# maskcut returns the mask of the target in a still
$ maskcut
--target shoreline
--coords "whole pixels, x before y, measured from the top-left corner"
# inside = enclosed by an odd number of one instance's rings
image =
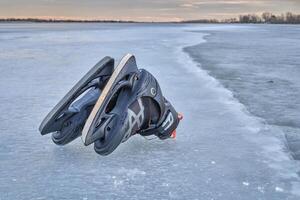
[[[36,24],[43,23],[48,24],[55,23],[71,23],[69,24],[76,23],[88,23],[86,24],[93,23],[104,23],[125,24],[199,24],[216,25],[220,24],[221,25],[227,25],[225,24],[232,25],[272,25],[270,24],[279,25],[300,25],[300,23],[276,22],[276,23],[256,22],[258,23],[248,22],[238,22],[208,21],[201,21],[203,20],[195,21],[141,21],[111,20],[74,20],[68,19],[64,20],[56,19],[37,19],[33,18],[33,19],[0,19],[0,24],[19,23],[38,23]]]

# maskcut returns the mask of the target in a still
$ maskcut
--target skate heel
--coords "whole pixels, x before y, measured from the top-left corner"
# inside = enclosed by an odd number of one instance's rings
[[[180,121],[183,120],[183,114],[182,113],[178,113],[178,118]]]
[[[176,139],[176,130],[174,130],[171,134],[170,138],[175,139]]]

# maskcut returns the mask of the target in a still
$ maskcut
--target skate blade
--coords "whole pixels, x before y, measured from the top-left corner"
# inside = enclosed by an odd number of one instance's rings
[[[89,83],[97,77],[111,75],[113,70],[114,62],[115,61],[111,58],[109,57],[105,57],[99,62],[82,77],[75,85],[57,104],[47,115],[42,122],[39,128],[39,130],[43,136],[44,135],[58,130],[55,130],[60,127],[60,124],[58,124],[56,119],[60,116],[63,111],[65,111],[72,102],[74,100],[84,92],[83,89],[88,86]]]
[[[82,131],[82,135],[81,137],[83,142],[85,146],[89,145],[95,141],[95,137],[94,137],[92,128],[95,124],[95,119],[97,116],[97,114],[103,110],[103,105],[108,102],[105,101],[112,95],[108,95],[118,81],[119,78],[123,76],[121,75],[124,74],[124,70],[123,70],[127,65],[130,60],[130,59],[134,59],[134,63],[135,63],[135,59],[133,55],[129,54],[127,54],[122,58],[120,62],[117,66],[114,71],[103,90],[88,118],[86,122]]]

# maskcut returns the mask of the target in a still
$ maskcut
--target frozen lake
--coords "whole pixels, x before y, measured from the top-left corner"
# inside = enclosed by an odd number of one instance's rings
[[[0,24],[0,113],[0,199],[195,199],[300,199],[299,163],[291,158],[291,154],[285,145],[285,130],[279,122],[287,122],[288,130],[298,131],[299,115],[296,115],[299,104],[295,103],[299,96],[299,70],[297,56],[299,52],[299,38],[294,36],[299,28],[295,26],[190,25],[120,24],[32,24]],[[57,146],[52,143],[50,135],[43,137],[38,133],[38,127],[42,119],[65,93],[98,61],[104,56],[108,55],[120,59],[126,52],[136,55],[138,65],[152,72],[157,78],[165,95],[185,117],[177,131],[177,139],[164,141],[156,140],[148,141],[136,135],[118,148],[114,153],[107,157],[101,157],[95,153],[92,146],[84,147],[80,139],[64,147]],[[265,39],[272,33],[273,38],[282,43],[272,46],[272,51],[264,57],[264,48],[256,50],[255,45],[267,48],[270,41]],[[279,54],[276,50],[282,49],[287,44],[292,47],[287,54]],[[272,68],[272,61],[284,64],[277,68]],[[268,106],[267,113],[261,114],[260,109]],[[264,76],[268,71],[272,71],[267,80]],[[251,40],[246,40],[242,35],[251,36]],[[267,104],[273,98],[279,101]],[[259,85],[255,85],[253,80],[258,80]],[[265,96],[262,90],[269,91]],[[278,91],[283,96],[277,97]],[[280,117],[273,117],[280,112]]]

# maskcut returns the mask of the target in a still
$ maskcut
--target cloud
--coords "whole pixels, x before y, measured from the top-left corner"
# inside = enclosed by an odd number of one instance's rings
[[[103,0],[26,0],[26,4],[24,0],[0,0],[0,15],[5,17],[28,16],[53,16],[51,17],[64,16],[67,18],[93,18],[118,19],[129,19],[136,20],[143,19],[151,21],[160,19],[164,20],[173,19],[184,19],[215,18],[213,17],[220,18],[235,17],[242,13],[260,13],[264,11],[269,11],[277,14],[289,11],[296,13],[300,13],[300,0],[150,0],[112,0],[114,1]]]
[[[246,6],[261,5],[267,3],[264,1],[260,1],[238,0],[217,0],[213,1],[203,0],[187,0],[189,1],[185,1],[179,6],[181,7],[192,8],[196,8],[202,6],[213,6],[217,7],[219,6],[221,8],[220,6],[228,5],[233,6]]]

